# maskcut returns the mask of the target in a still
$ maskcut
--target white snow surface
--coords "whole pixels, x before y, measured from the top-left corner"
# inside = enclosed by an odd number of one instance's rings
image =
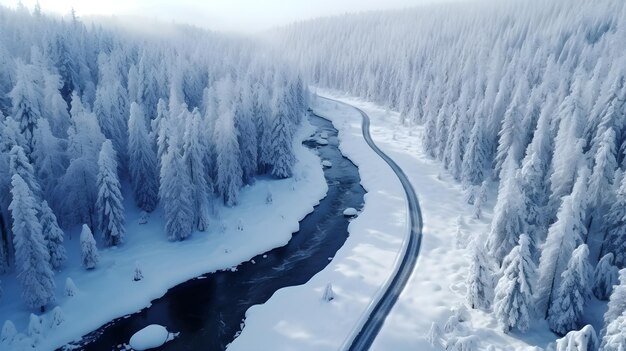
[[[180,242],[169,242],[164,229],[164,219],[161,207],[150,214],[146,224],[140,224],[141,212],[134,204],[129,186],[125,184],[126,232],[126,241],[123,246],[104,249],[100,246],[100,262],[94,270],[86,271],[80,265],[79,227],[66,233],[65,243],[69,258],[60,272],[55,272],[56,288],[56,303],[49,308],[47,314],[57,305],[62,307],[65,322],[55,330],[46,329],[36,345],[37,350],[51,350],[77,339],[111,320],[139,310],[149,305],[151,300],[161,297],[170,288],[185,281],[208,272],[230,268],[249,260],[256,255],[286,244],[299,228],[299,221],[304,218],[325,195],[328,190],[320,163],[320,158],[300,143],[314,132],[314,128],[305,121],[294,141],[294,150],[297,161],[292,178],[280,180],[259,177],[254,185],[242,189],[238,205],[231,208],[218,205],[207,232],[194,232],[190,239]],[[27,333],[30,311],[21,300],[19,287],[13,275],[2,276],[3,295],[0,299],[0,326],[6,320],[12,320],[20,333]],[[63,292],[67,277],[72,279],[77,288],[74,296],[66,297]],[[133,280],[136,263],[141,266],[144,279],[140,281]],[[20,345],[0,345],[1,350],[21,351]],[[266,205],[267,190],[271,183],[273,202]],[[243,230],[236,229],[240,219],[243,224]]]
[[[175,334],[170,334],[164,326],[153,324],[145,327],[137,332],[131,337],[129,342],[129,346],[138,351],[148,350],[154,348],[159,347],[163,345],[167,342],[173,339]]]
[[[357,209],[349,207],[351,208],[347,208],[343,211],[343,215],[346,216],[356,216],[358,214]]]
[[[288,350],[337,350],[344,346],[355,325],[366,316],[365,312],[391,275],[408,230],[405,199],[401,185],[389,167],[366,145],[361,132],[361,117],[354,109],[317,98],[314,109],[318,114],[330,119],[339,131],[340,148],[359,168],[363,186],[367,191],[363,212],[349,224],[350,236],[328,266],[303,285],[281,289],[265,304],[254,306],[247,311],[244,332],[229,346],[229,351],[257,349]],[[370,350],[443,350],[442,346],[431,346],[426,338],[433,321],[443,330],[445,325],[457,311],[464,310],[465,280],[469,261],[468,242],[473,236],[488,231],[495,199],[495,185],[489,194],[480,220],[472,219],[472,207],[464,202],[464,193],[460,185],[451,178],[438,162],[427,157],[421,146],[422,126],[408,127],[400,125],[399,114],[367,102],[335,92],[318,90],[318,94],[347,102],[364,110],[371,118],[371,134],[377,145],[399,164],[410,179],[420,200],[424,222],[422,245],[416,269]],[[525,334],[501,332],[492,314],[470,309],[467,317],[451,326],[452,332],[442,332],[444,340],[453,344],[470,336],[478,351],[493,345],[494,350],[538,350],[558,338],[549,331],[545,322],[535,322]],[[330,281],[337,298],[331,303],[322,303],[319,298]],[[601,319],[601,312],[594,314]]]

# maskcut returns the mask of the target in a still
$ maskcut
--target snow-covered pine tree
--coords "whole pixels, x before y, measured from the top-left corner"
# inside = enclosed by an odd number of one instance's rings
[[[281,178],[289,178],[292,174],[292,168],[295,162],[292,143],[293,137],[291,131],[293,122],[288,118],[288,107],[286,103],[286,96],[281,87],[275,87],[272,103],[271,132],[272,138],[271,149],[273,153],[271,168],[271,173],[274,177]]]
[[[489,149],[488,141],[486,135],[486,125],[485,117],[480,114],[477,114],[470,135],[469,140],[463,160],[461,175],[461,179],[464,186],[468,187],[472,185],[480,185],[486,178],[485,174],[489,161],[488,157]]]
[[[122,244],[125,236],[124,215],[123,198],[121,194],[121,185],[117,173],[117,157],[111,141],[107,139],[102,144],[98,162],[99,169],[97,182],[98,192],[98,197],[96,203],[96,213],[98,220],[98,231],[102,236],[104,243],[108,246],[116,246]]]
[[[604,219],[607,230],[606,236],[603,243],[602,252],[605,253],[612,252],[615,256],[615,263],[618,267],[622,267],[626,266],[626,176],[621,178],[621,183],[615,195],[615,199]]]
[[[60,75],[52,74],[48,72],[44,78],[44,104],[45,108],[41,111],[46,120],[50,125],[55,134],[62,137],[65,136],[70,123],[70,117],[67,108],[67,104],[63,98],[59,90],[62,86]]]
[[[96,242],[90,229],[86,224],[83,224],[81,233],[80,237],[81,251],[81,258],[82,266],[86,269],[90,270],[96,267],[99,261],[99,254],[96,246]]]
[[[492,264],[486,254],[484,245],[484,241],[480,235],[472,241],[471,248],[470,264],[466,281],[467,290],[466,295],[466,301],[472,309],[490,309],[493,299],[494,279],[494,274]]]
[[[216,187],[217,191],[227,206],[232,206],[236,204],[239,191],[242,185],[243,174],[240,161],[240,150],[238,142],[238,132],[235,127],[233,105],[232,90],[232,83],[228,78],[218,82],[219,106],[219,116],[217,120],[214,132],[214,137],[217,156],[216,163],[217,170]]]
[[[25,153],[24,149],[20,146],[15,145],[11,150],[9,156],[10,161],[9,166],[10,176],[18,174],[26,183],[31,191],[37,202],[36,205],[38,206],[41,199],[41,189],[35,175],[33,167]]]
[[[494,216],[491,225],[490,233],[487,242],[487,247],[498,265],[501,265],[504,258],[518,242],[520,233],[524,231],[526,227],[525,220],[526,216],[525,209],[526,208],[519,184],[518,169],[517,162],[511,157],[507,159],[501,174],[502,182],[498,196],[497,203],[494,209]]]
[[[590,325],[585,325],[582,329],[568,332],[563,338],[557,340],[556,345],[556,351],[597,351],[600,344],[595,329]]]
[[[609,253],[602,257],[596,266],[593,276],[594,276],[593,293],[600,300],[608,300],[613,290],[613,286],[618,284],[619,272],[618,268],[614,264],[614,257],[612,253]]]
[[[38,120],[33,142],[33,151],[31,154],[34,164],[35,173],[38,178],[44,194],[48,197],[53,197],[54,190],[68,165],[67,155],[65,151],[65,140],[57,137],[53,135],[48,120],[43,118]]]
[[[575,330],[580,327],[584,307],[587,300],[591,297],[592,280],[592,268],[588,260],[589,252],[587,244],[582,244],[574,250],[568,263],[567,269],[563,272],[561,281],[557,293],[550,306],[547,319],[551,330],[560,335],[566,335],[570,330]]]
[[[548,199],[548,193],[547,178],[552,149],[550,123],[553,101],[548,101],[540,114],[534,134],[531,142],[527,147],[520,171],[521,190],[526,200],[527,208],[527,215],[528,233],[532,241],[538,244],[544,242],[547,229],[545,211],[541,210],[547,205]]]
[[[608,308],[604,315],[604,325],[607,326],[620,317],[626,314],[626,268],[619,271],[619,284],[614,286],[614,288],[609,300],[608,304]]]
[[[55,192],[55,198],[59,199],[56,205],[52,204],[62,225],[67,225],[83,223],[95,224],[95,204],[99,193],[96,185],[98,169],[97,159],[102,143],[105,139],[99,127],[97,119],[93,113],[89,112],[82,103],[78,94],[75,91],[72,95],[72,107],[70,111],[72,122],[68,131],[68,146],[67,151],[70,159],[70,163]]]
[[[598,148],[594,160],[594,165],[592,173],[589,180],[588,191],[588,201],[590,209],[590,222],[597,218],[602,219],[602,214],[606,212],[606,208],[607,204],[606,200],[612,188],[612,183],[615,170],[617,167],[617,162],[615,158],[616,150],[615,144],[616,142],[616,136],[613,128],[609,128],[600,136],[596,137],[600,139]],[[592,223],[587,226],[590,227]]]
[[[474,219],[478,219],[482,218],[482,212],[484,204],[487,198],[488,181],[484,180],[478,190],[477,194],[475,194],[474,202],[473,207],[473,213],[472,215]]]
[[[610,322],[605,328],[604,336],[602,340],[601,349],[603,351],[622,351],[626,350],[626,313],[624,313],[615,319]]]
[[[584,167],[579,170],[578,178],[571,194],[564,197],[557,215],[557,221],[550,226],[546,241],[543,245],[539,265],[539,280],[536,293],[538,312],[547,314],[548,307],[552,304],[553,296],[557,293],[557,289],[560,285],[561,275],[567,266],[568,260],[575,248],[583,242],[583,238],[586,232],[582,207],[586,196],[586,186],[589,173],[588,168]]]
[[[244,184],[251,184],[256,173],[257,169],[257,161],[258,136],[252,113],[252,100],[250,82],[245,80],[240,87],[238,96],[235,100],[234,109],[234,123],[237,130],[239,149],[240,147],[240,160]]]
[[[207,230],[209,225],[209,201],[213,193],[212,185],[207,178],[207,171],[205,170],[204,159],[205,155],[208,151],[202,141],[201,116],[198,109],[194,109],[185,123],[184,139],[182,147],[183,149],[183,161],[188,173],[190,177],[191,187],[190,191],[193,199],[193,206],[194,216],[193,223],[194,227],[201,231]]]
[[[184,240],[192,234],[194,214],[191,193],[191,180],[183,161],[183,157],[180,152],[180,148],[175,134],[169,137],[169,145],[168,150],[164,155],[161,163],[160,186],[159,194],[161,203],[164,209],[168,239],[173,241]]]
[[[42,117],[42,105],[44,97],[43,92],[43,85],[42,77],[36,66],[31,64],[25,64],[18,60],[15,67],[16,83],[9,95],[11,98],[13,110],[12,115],[20,126],[20,131],[26,140],[26,144],[22,145],[25,149],[26,153],[30,154],[32,148],[33,132],[36,126],[37,120]]]
[[[98,121],[101,130],[105,137],[113,142],[116,151],[120,159],[121,164],[124,165],[127,149],[128,136],[126,126],[126,120],[129,112],[128,93],[123,85],[123,80],[118,69],[114,66],[118,60],[119,52],[113,52],[109,55],[101,54],[98,57],[98,62],[100,77],[95,95],[95,101],[93,105],[93,111]]]
[[[507,158],[512,157],[514,161],[519,162],[522,158],[525,146],[525,140],[523,140],[524,133],[520,133],[523,117],[523,109],[530,93],[527,79],[523,76],[517,86],[512,101],[505,114],[499,134],[499,140],[497,149],[495,171],[499,175]]]
[[[583,111],[580,105],[579,88],[576,88],[565,100],[561,105],[559,113],[560,119],[558,131],[554,143],[554,148],[551,169],[550,181],[549,218],[551,219],[556,212],[562,200],[562,197],[570,193],[576,180],[576,171],[580,166],[583,155],[584,140],[580,138],[580,122],[582,118]]]
[[[36,206],[35,199],[27,184],[18,173],[12,176],[12,185],[11,192],[13,199],[9,207],[13,220],[13,227],[15,251],[15,257],[18,276],[22,289],[22,297],[29,308],[39,308],[43,311],[46,305],[55,300],[54,293],[55,285],[53,272],[50,265],[50,258],[42,232],[42,228],[37,218],[37,213],[39,206]]]
[[[158,169],[161,170],[161,161],[163,157],[168,150],[169,122],[168,116],[169,116],[168,108],[166,103],[163,99],[159,99],[157,106],[157,115],[155,119],[151,122],[151,130],[152,138],[156,139],[157,151],[157,157]]]
[[[258,164],[257,168],[259,173],[266,173],[271,162],[272,153],[271,150],[272,137],[271,128],[271,113],[270,102],[271,98],[266,87],[260,83],[256,83],[254,87],[252,115],[255,117],[254,120],[258,134],[257,139],[257,160]]]
[[[503,261],[502,271],[502,275],[497,284],[495,290],[495,295],[494,312],[500,326],[504,332],[509,332],[513,327],[523,332],[529,328],[530,322],[533,312],[533,303],[532,298],[535,282],[536,268],[531,256],[530,247],[531,243],[529,237],[525,234],[520,234],[519,245],[514,247]]]
[[[40,221],[42,228],[42,232],[48,251],[50,258],[50,264],[53,269],[58,269],[64,262],[66,258],[66,251],[63,245],[64,237],[63,231],[59,228],[56,217],[46,201],[44,200],[41,205],[41,213],[39,221]]]
[[[135,202],[139,208],[147,212],[151,212],[157,207],[159,186],[158,182],[157,159],[153,144],[146,126],[146,121],[142,106],[134,102],[130,106],[130,117],[128,121],[128,128],[129,138],[128,143],[130,180],[133,187],[133,191]],[[161,115],[163,105],[159,104],[159,110]]]

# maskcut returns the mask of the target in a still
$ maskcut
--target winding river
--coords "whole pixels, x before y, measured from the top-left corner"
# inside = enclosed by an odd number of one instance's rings
[[[310,123],[316,127],[318,132],[328,132],[328,146],[319,146],[312,142],[304,142],[307,146],[318,151],[321,158],[332,161],[332,168],[325,168],[325,177],[329,187],[327,195],[314,210],[300,222],[300,229],[285,246],[272,250],[238,266],[236,271],[221,271],[207,274],[190,280],[172,288],[162,297],[153,301],[150,306],[136,313],[116,319],[82,338],[80,342],[65,347],[89,350],[121,350],[135,332],[150,324],[160,324],[166,326],[170,331],[181,332],[179,337],[163,346],[158,350],[224,350],[244,326],[245,311],[251,306],[264,303],[278,290],[285,287],[303,284],[329,264],[332,258],[348,237],[347,228],[350,220],[341,214],[346,207],[362,208],[365,191],[361,186],[357,167],[340,153],[338,148],[337,131],[329,121],[315,116],[309,116]]]

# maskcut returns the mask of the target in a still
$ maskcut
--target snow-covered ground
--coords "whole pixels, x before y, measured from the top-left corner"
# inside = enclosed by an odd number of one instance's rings
[[[195,232],[190,239],[180,242],[169,242],[164,231],[163,215],[160,209],[151,214],[147,224],[139,225],[141,215],[132,202],[132,196],[126,196],[126,242],[122,247],[100,250],[100,263],[94,271],[86,271],[80,266],[79,231],[67,233],[65,242],[69,257],[63,269],[56,273],[56,305],[61,307],[64,321],[52,330],[44,328],[43,334],[37,337],[37,350],[49,350],[76,339],[113,319],[136,311],[149,305],[150,301],[163,295],[169,288],[204,273],[233,267],[260,253],[284,245],[299,228],[298,222],[307,215],[326,193],[327,187],[319,158],[300,143],[313,132],[313,127],[305,123],[295,140],[296,163],[293,178],[284,180],[260,179],[253,185],[242,190],[238,206],[230,208],[218,206],[210,230],[206,232]],[[2,286],[4,291],[0,304],[0,323],[12,319],[20,333],[28,334],[27,330],[30,311],[21,303],[20,290],[13,276],[4,276]],[[66,297],[63,293],[67,276],[73,280],[78,290],[74,297]],[[138,282],[133,280],[136,265],[142,270],[143,279]],[[274,203],[266,204],[268,191],[272,193]],[[20,345],[29,344],[32,340],[24,339]],[[9,347],[12,351],[20,349],[16,344]],[[44,317],[44,321],[50,319],[50,312]],[[243,222],[243,231],[236,229]]]
[[[350,236],[329,265],[304,285],[279,290],[266,304],[252,307],[246,315],[246,326],[240,336],[231,345],[230,350],[266,349],[281,350],[337,350],[344,344],[354,325],[365,316],[364,312],[391,274],[403,241],[407,234],[405,199],[399,182],[387,165],[369,149],[362,136],[360,115],[353,109],[319,99],[314,109],[317,113],[330,119],[339,131],[341,151],[358,166],[364,187],[367,191],[364,209],[349,227]],[[443,329],[453,312],[464,304],[465,278],[469,262],[467,242],[471,237],[487,231],[494,203],[495,189],[489,195],[481,220],[472,220],[472,208],[465,204],[463,190],[442,168],[439,163],[426,157],[422,149],[420,134],[424,132],[421,126],[410,127],[400,126],[399,115],[369,103],[325,90],[321,95],[341,100],[363,109],[371,117],[371,134],[377,145],[398,163],[409,177],[420,199],[424,221],[422,246],[416,270],[373,345],[372,350],[442,350],[430,345],[427,338],[432,322],[437,323]],[[451,333],[444,332],[444,338],[476,335],[478,340],[477,350],[492,346],[497,350],[533,350],[533,344],[542,348],[557,338],[541,323],[534,324],[527,333],[507,335],[499,331],[495,319],[487,313],[471,310],[468,320],[456,326]],[[336,298],[330,302],[323,302],[322,297],[326,283],[332,283]]]

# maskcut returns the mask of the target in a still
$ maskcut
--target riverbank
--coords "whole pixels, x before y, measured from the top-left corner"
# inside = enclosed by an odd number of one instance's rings
[[[127,241],[122,247],[100,250],[100,264],[94,271],[84,271],[80,265],[78,231],[67,232],[65,244],[69,255],[65,267],[55,275],[57,304],[61,309],[64,322],[52,329],[47,326],[51,313],[45,313],[41,335],[29,335],[27,329],[30,312],[20,302],[18,285],[12,277],[3,277],[3,296],[0,302],[0,323],[11,319],[21,334],[16,344],[9,346],[12,351],[34,344],[39,350],[50,350],[77,339],[114,319],[139,310],[149,305],[151,301],[163,295],[171,287],[208,272],[233,268],[258,254],[286,244],[299,227],[299,221],[304,218],[325,195],[328,189],[320,163],[320,158],[301,144],[315,129],[306,122],[299,130],[294,142],[294,149],[297,160],[293,178],[281,180],[259,178],[253,186],[243,188],[240,197],[240,205],[230,208],[218,206],[210,228],[207,232],[195,232],[190,239],[182,242],[169,242],[164,232],[164,224],[160,208],[151,214],[147,224],[139,225],[140,213],[132,203],[132,196],[125,196]],[[78,289],[73,297],[64,296],[65,279],[70,277]],[[137,282],[133,280],[136,265],[141,268],[144,278]],[[265,203],[269,192],[272,197],[272,204]]]

